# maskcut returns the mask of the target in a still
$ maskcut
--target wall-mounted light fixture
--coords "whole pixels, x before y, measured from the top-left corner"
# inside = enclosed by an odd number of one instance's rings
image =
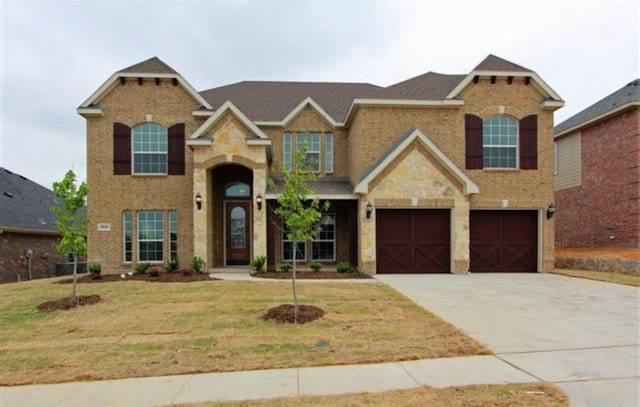
[[[373,204],[372,206],[371,202],[368,202],[366,206],[366,218],[369,219],[370,219],[371,215],[373,211]]]
[[[260,193],[258,193],[258,195],[256,197],[256,203],[259,211],[262,207],[262,203],[263,199]]]
[[[200,193],[198,191],[195,196],[195,202],[198,210],[201,210],[202,204],[202,197]]]
[[[551,219],[554,215],[556,211],[556,207],[554,203],[553,202],[548,206],[546,214],[547,218],[547,219]]]

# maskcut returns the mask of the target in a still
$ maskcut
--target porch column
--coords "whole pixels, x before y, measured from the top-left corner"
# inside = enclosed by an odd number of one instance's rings
[[[459,274],[464,274],[468,273],[470,265],[470,229],[469,225],[470,219],[469,199],[460,199],[456,200],[454,208],[452,208],[452,242],[451,247],[453,262],[452,273]]]
[[[267,205],[266,198],[267,172],[265,168],[253,169],[253,186],[254,196],[252,197],[253,213],[253,250],[252,254],[253,258],[260,256],[267,256]],[[256,201],[256,199],[259,193],[262,197],[262,206],[259,210]],[[267,259],[268,265],[275,259]]]
[[[371,198],[364,194],[359,201],[357,214],[358,212],[359,237],[358,241],[359,251],[359,265],[367,274],[375,274],[376,272],[376,215],[376,211],[375,209],[368,220],[366,216],[366,208],[367,204]]]
[[[211,195],[207,193],[207,173],[206,169],[196,167],[193,171],[193,199],[194,223],[193,221],[194,256],[198,256],[207,261],[207,229],[208,225],[207,218],[207,208],[211,207],[209,200],[211,199]],[[195,198],[198,193],[202,198],[202,205],[200,210],[195,202]],[[205,267],[209,266],[207,263]]]

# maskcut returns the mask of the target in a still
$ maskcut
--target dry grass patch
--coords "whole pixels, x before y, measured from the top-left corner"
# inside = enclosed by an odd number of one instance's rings
[[[68,295],[69,287],[42,280],[3,286],[0,301],[0,384],[7,385],[179,374],[394,361],[491,353],[488,349],[432,314],[425,311],[387,286],[379,284],[312,283],[298,285],[301,303],[318,306],[327,312],[323,318],[304,325],[283,325],[259,319],[267,309],[290,301],[291,287],[289,282],[247,282],[217,281],[157,284],[137,282],[80,285],[80,295],[97,294],[103,299],[100,303],[67,311],[43,313],[36,311],[37,304]]]
[[[607,282],[639,287],[640,287],[640,274],[633,274],[618,272],[592,271],[580,270],[558,269],[554,269],[552,273],[571,277],[575,277]]]
[[[437,389],[426,387],[377,393],[369,393],[332,396],[310,396],[239,402],[207,403],[189,405],[189,407],[284,407],[325,406],[342,407],[367,406],[404,407],[425,406],[434,407],[467,406],[539,407],[548,406],[569,406],[568,398],[560,389],[550,384],[537,383],[533,384],[483,385]]]

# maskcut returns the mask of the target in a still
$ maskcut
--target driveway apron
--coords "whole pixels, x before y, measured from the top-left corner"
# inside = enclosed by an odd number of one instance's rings
[[[640,288],[542,273],[526,274],[503,273],[499,274],[439,275],[377,275],[377,279],[391,286],[420,305],[461,329],[493,350],[498,358],[543,381],[554,382],[570,396],[572,406],[640,406]]]

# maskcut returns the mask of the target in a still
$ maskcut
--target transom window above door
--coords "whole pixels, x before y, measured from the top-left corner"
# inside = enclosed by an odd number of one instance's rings
[[[229,198],[250,197],[251,195],[251,190],[249,185],[245,183],[237,182],[239,183],[233,183],[228,185],[225,190],[225,197]]]

